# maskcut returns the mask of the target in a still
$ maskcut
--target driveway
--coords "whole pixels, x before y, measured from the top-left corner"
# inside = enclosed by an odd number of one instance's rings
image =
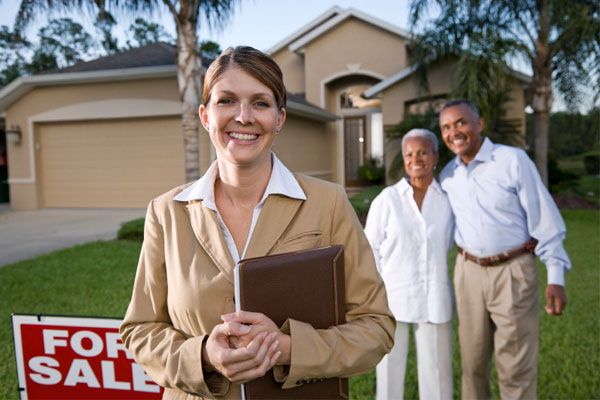
[[[34,211],[11,211],[7,204],[0,204],[0,267],[18,261],[30,258],[59,249],[65,248],[92,241],[114,239],[121,223],[137,218],[144,217],[145,209],[45,209]]]

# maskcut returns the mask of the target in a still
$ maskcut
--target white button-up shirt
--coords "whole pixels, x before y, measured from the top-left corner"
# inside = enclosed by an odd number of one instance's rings
[[[446,196],[437,182],[433,180],[427,191],[420,212],[413,196],[413,190],[407,180],[403,179],[394,185],[386,188],[372,201],[366,224],[365,232],[373,249],[378,269],[384,281],[387,290],[389,306],[397,321],[412,323],[443,323],[451,320],[453,313],[453,294],[448,272],[447,258],[449,246],[451,246],[454,226],[452,212]]]
[[[207,171],[201,178],[174,197],[174,200],[181,201],[202,200],[205,207],[215,211],[226,241],[229,250],[235,265],[244,256],[260,214],[268,196],[272,194],[278,194],[297,199],[306,200],[306,195],[293,175],[277,157],[272,152],[272,170],[270,178],[264,193],[261,199],[254,209],[251,224],[248,235],[242,254],[238,253],[235,243],[216,206],[214,192],[214,186],[218,171],[218,166],[217,161],[213,162]]]

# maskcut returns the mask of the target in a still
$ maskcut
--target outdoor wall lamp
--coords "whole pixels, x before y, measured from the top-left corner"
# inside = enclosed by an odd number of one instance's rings
[[[22,138],[22,131],[19,125],[18,124],[16,125],[11,125],[10,129],[5,129],[5,133],[8,141],[10,141],[15,144],[17,145],[21,144]]]

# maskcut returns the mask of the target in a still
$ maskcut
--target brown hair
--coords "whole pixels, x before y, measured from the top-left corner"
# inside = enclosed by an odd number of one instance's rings
[[[285,108],[287,99],[283,78],[281,70],[275,61],[267,55],[257,49],[247,46],[239,46],[235,47],[230,47],[223,51],[219,57],[212,62],[207,71],[204,80],[202,92],[202,104],[206,106],[209,102],[211,93],[213,88],[216,83],[227,70],[234,67],[239,68],[272,90],[277,104],[278,109]]]

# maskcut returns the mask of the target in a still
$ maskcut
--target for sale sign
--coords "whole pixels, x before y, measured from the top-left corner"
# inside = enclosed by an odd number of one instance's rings
[[[20,395],[22,399],[157,399],[162,397],[162,390],[133,359],[122,343],[118,330],[121,321],[117,319],[18,315],[12,317]]]

